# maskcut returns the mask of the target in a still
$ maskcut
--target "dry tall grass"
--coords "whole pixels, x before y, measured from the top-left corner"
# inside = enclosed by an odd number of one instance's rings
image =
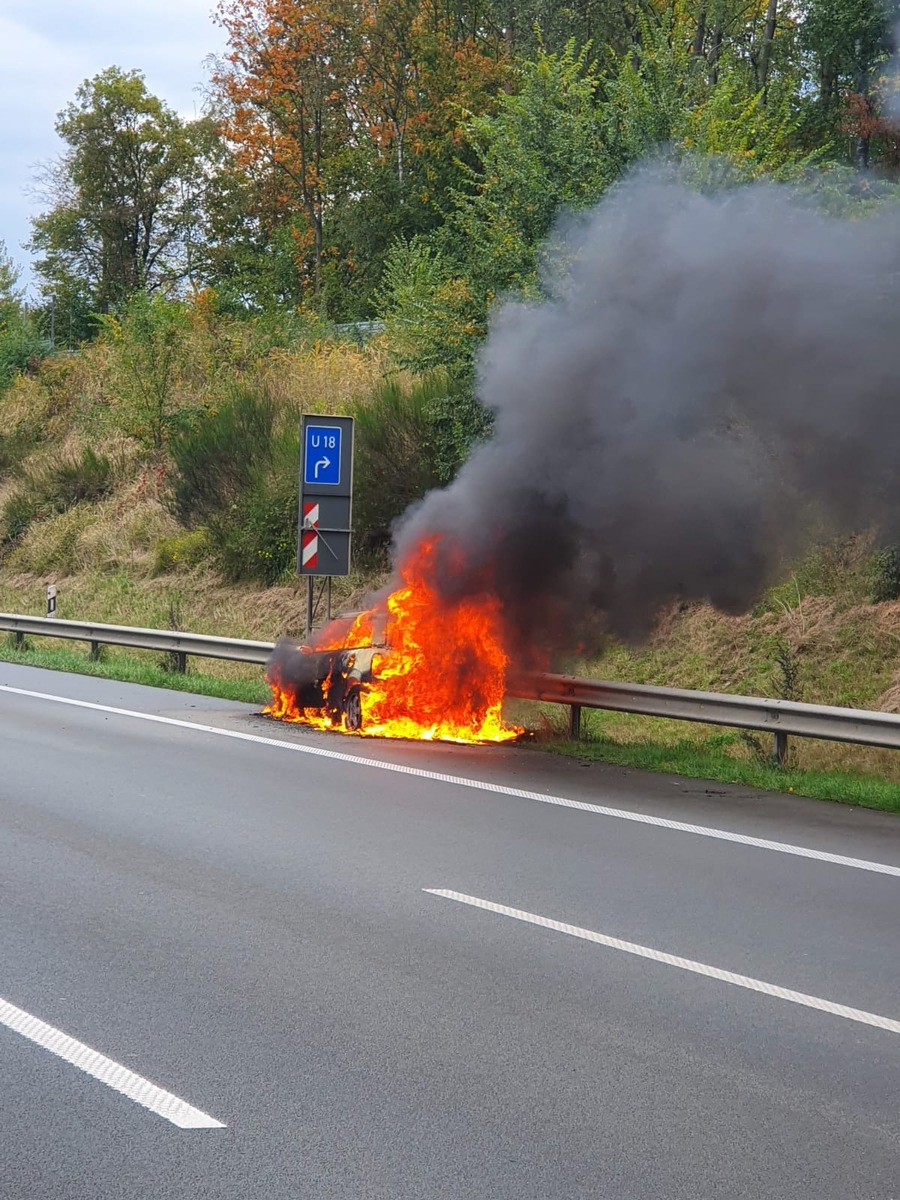
[[[600,658],[579,668],[584,674],[624,681],[799,700],[805,702],[900,712],[900,602],[848,605],[842,596],[805,596],[792,608],[778,606],[745,616],[726,616],[705,605],[667,617],[648,646],[638,649],[613,646]],[[862,771],[900,782],[900,760],[893,752],[841,744],[792,738],[791,760],[803,768]],[[699,742],[723,732],[720,728],[620,714],[605,714],[600,721],[606,734],[624,741]],[[772,751],[765,735],[750,735],[730,751],[747,757]]]
[[[0,509],[14,495],[38,488],[41,475],[62,461],[74,461],[87,447],[115,462],[114,494],[98,502],[81,502],[68,512],[47,512],[35,519],[17,542],[0,549],[6,569],[43,575],[64,575],[126,567],[148,575],[156,544],[180,529],[166,507],[168,461],[166,454],[153,453],[124,431],[135,429],[133,363],[124,351],[114,323],[105,334],[79,351],[45,360],[31,377],[20,377],[0,397],[0,456]],[[221,402],[235,386],[246,386],[269,399],[284,426],[296,421],[302,411],[337,413],[365,400],[390,368],[386,346],[375,342],[363,348],[345,341],[315,340],[289,348],[271,346],[271,337],[252,323],[216,318],[199,303],[192,316],[173,383],[171,410],[188,414]]]

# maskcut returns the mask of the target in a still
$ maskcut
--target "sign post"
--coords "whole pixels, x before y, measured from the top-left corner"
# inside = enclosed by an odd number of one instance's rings
[[[299,525],[297,568],[299,575],[307,577],[307,637],[311,633],[313,618],[313,577],[327,576],[329,617],[331,577],[350,574],[350,556],[353,470],[354,419],[350,417],[322,417],[303,414],[301,425],[301,447]]]

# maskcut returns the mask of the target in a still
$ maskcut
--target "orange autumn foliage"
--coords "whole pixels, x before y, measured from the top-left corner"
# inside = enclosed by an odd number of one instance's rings
[[[486,109],[503,82],[508,66],[500,37],[475,28],[463,33],[454,13],[428,0],[220,0],[216,18],[228,34],[228,49],[213,79],[223,104],[222,131],[233,149],[237,166],[257,181],[265,201],[283,214],[302,217],[309,236],[296,238],[296,254],[312,290],[319,291],[332,173],[344,166],[352,153],[365,150],[365,160],[388,163],[402,187],[412,158],[447,155],[469,113]]]

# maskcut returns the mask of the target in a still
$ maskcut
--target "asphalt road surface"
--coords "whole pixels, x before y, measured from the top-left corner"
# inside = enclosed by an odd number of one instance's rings
[[[5,1200],[283,1200],[900,1200],[900,819],[881,814],[557,759],[526,748],[434,746],[345,738],[273,724],[240,705],[0,663],[0,1196]]]

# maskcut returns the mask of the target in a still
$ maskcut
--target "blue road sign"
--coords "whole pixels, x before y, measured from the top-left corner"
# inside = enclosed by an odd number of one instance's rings
[[[308,423],[305,428],[304,469],[304,483],[311,485],[339,485],[341,469],[341,438],[342,432],[340,426],[313,425]]]

